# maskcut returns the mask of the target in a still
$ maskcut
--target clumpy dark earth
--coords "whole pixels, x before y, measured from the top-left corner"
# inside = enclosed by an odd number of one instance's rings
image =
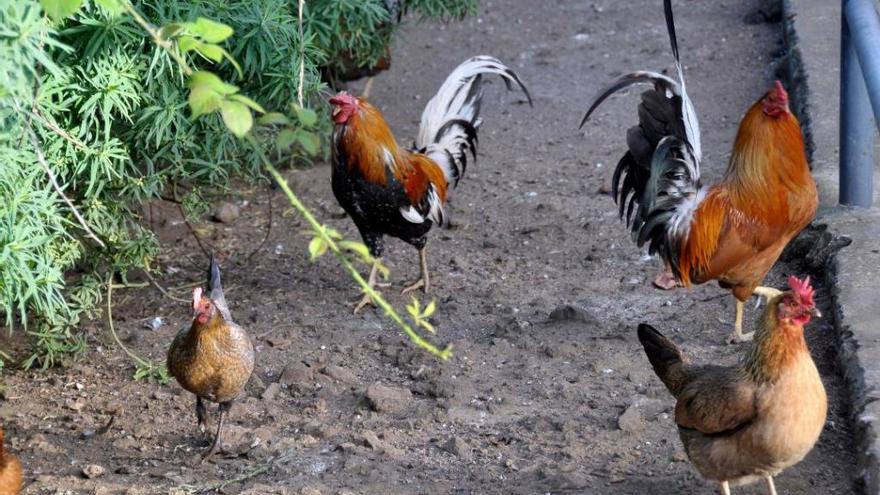
[[[648,321],[681,345],[695,360],[734,363],[744,348],[723,343],[732,328],[733,300],[714,284],[665,292],[649,283],[661,265],[633,246],[606,191],[612,169],[623,149],[625,129],[635,121],[636,93],[609,101],[580,133],[576,128],[589,100],[607,80],[628,69],[672,67],[660,0],[531,2],[482,2],[478,16],[448,25],[408,22],[393,48],[393,69],[378,76],[371,95],[403,143],[410,143],[424,105],[454,65],[475,54],[492,54],[513,66],[532,91],[534,109],[498,82],[487,88],[479,159],[453,193],[449,209],[455,228],[430,232],[428,247],[438,310],[434,318],[438,343],[454,345],[454,358],[441,363],[409,344],[397,329],[372,308],[354,317],[345,303],[359,294],[332,256],[308,262],[306,224],[286,204],[281,192],[245,186],[227,199],[242,209],[234,222],[194,225],[207,244],[224,253],[224,279],[233,315],[255,338],[257,365],[245,396],[233,407],[224,441],[227,454],[206,465],[195,464],[210,438],[196,430],[193,397],[179,388],[132,381],[133,364],[113,342],[104,320],[86,325],[90,348],[79,359],[45,372],[7,371],[0,411],[9,447],[21,457],[27,473],[25,493],[185,493],[217,487],[223,493],[363,494],[468,493],[715,494],[716,485],[702,481],[686,460],[671,417],[673,403],[645,359],[634,332],[637,322]],[[781,25],[766,22],[755,0],[678,2],[679,37],[690,90],[702,120],[706,180],[716,180],[723,171],[740,116],[772,83]],[[802,463],[777,477],[780,494],[854,493],[855,466],[845,393],[836,365],[835,337],[830,321],[820,319],[808,328],[809,343],[829,392],[830,414],[819,444]],[[116,290],[114,320],[123,340],[138,354],[162,361],[174,334],[190,320],[189,306],[148,288]],[[202,280],[207,261],[172,205],[156,204],[152,219],[163,243],[161,283],[177,297],[188,299],[186,284]],[[327,163],[286,174],[294,189],[322,220],[353,238],[357,234],[332,197]],[[394,287],[384,292],[399,309],[407,302],[397,291],[419,273],[415,249],[392,239],[386,257]],[[780,262],[766,282],[779,288],[799,267]],[[267,229],[270,195],[275,210],[267,243],[248,261]],[[3,346],[25,356],[27,345],[19,334]],[[737,494],[765,493],[761,485],[734,489]],[[751,328],[758,313],[749,304],[746,323]],[[165,321],[156,331],[145,326],[155,316]]]

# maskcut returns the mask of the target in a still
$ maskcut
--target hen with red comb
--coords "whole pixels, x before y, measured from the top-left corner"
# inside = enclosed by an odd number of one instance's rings
[[[789,277],[790,292],[768,290],[770,301],[760,320],[753,345],[737,366],[692,365],[678,346],[647,324],[638,325],[638,337],[655,372],[676,400],[675,419],[683,446],[693,465],[702,476],[721,483],[721,494],[730,495],[730,486],[764,480],[771,495],[776,493],[773,478],[781,471],[800,462],[816,443],[823,429],[827,412],[827,398],[823,383],[804,339],[804,327],[817,312],[809,279]]]
[[[206,401],[218,403],[219,418],[211,447],[201,459],[206,460],[218,451],[225,417],[235,400],[243,390],[254,368],[254,348],[249,336],[244,329],[232,321],[221,283],[219,265],[212,255],[208,272],[209,295],[205,296],[201,287],[193,289],[192,308],[192,322],[190,326],[180,331],[169,348],[166,367],[182,387],[196,396],[196,415],[199,428],[205,428],[207,416]]]

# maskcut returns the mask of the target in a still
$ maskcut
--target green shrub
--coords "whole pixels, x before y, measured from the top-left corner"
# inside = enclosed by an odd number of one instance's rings
[[[319,107],[326,87],[320,76],[356,67],[370,67],[385,54],[396,22],[383,0],[308,0],[302,40],[298,32],[297,3],[289,0],[147,0],[133,5],[156,30],[153,40],[126,10],[113,8],[120,0],[52,0],[49,18],[38,0],[0,0],[0,131],[0,312],[8,329],[25,326],[34,338],[34,351],[24,366],[53,366],[61,354],[82,350],[83,342],[74,330],[81,318],[94,316],[111,273],[123,278],[133,269],[150,269],[158,249],[154,236],[139,222],[139,204],[148,199],[176,194],[195,213],[205,209],[200,191],[226,190],[232,178],[262,179],[260,152],[272,151],[274,158],[305,164],[322,151],[311,128],[328,130],[326,112],[301,109],[294,104],[300,81],[300,50],[305,54],[303,89],[307,106]],[[475,11],[475,0],[410,0],[398,8],[434,19],[459,18]],[[241,135],[250,128],[251,111],[269,110],[255,131],[262,150],[256,150],[226,129],[236,121]],[[194,71],[211,70],[221,79],[189,74],[180,61]],[[53,186],[45,169],[52,171],[66,199]]]

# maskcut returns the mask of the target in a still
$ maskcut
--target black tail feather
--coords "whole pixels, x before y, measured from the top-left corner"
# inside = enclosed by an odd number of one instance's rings
[[[664,0],[664,13],[671,45],[672,52],[677,63],[680,61],[677,40],[674,23],[671,0]]]

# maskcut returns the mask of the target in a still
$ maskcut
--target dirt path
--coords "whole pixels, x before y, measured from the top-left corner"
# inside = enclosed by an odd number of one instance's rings
[[[255,336],[259,360],[246,397],[233,408],[226,440],[232,453],[213,464],[189,467],[209,440],[196,431],[192,398],[175,384],[165,387],[130,381],[130,362],[112,343],[103,323],[92,324],[89,353],[67,368],[35,374],[9,372],[0,413],[11,449],[21,455],[29,477],[26,493],[167,493],[264,472],[224,487],[222,493],[376,494],[381,493],[585,493],[589,494],[714,493],[715,487],[700,480],[685,458],[670,415],[673,402],[651,370],[634,335],[637,322],[648,321],[682,344],[694,359],[733,363],[742,349],[723,344],[733,315],[732,300],[714,285],[662,293],[649,285],[660,265],[632,246],[608,195],[599,194],[622,150],[625,129],[634,122],[635,94],[608,102],[581,133],[576,129],[589,98],[610,78],[628,69],[672,67],[659,1],[561,0],[536,9],[533,1],[484,2],[477,17],[447,26],[409,23],[394,48],[393,69],[377,78],[371,95],[403,142],[412,140],[424,104],[455,65],[473,54],[493,54],[514,67],[533,93],[534,109],[496,83],[487,90],[479,159],[454,193],[449,211],[458,229],[432,231],[428,245],[439,309],[436,319],[440,340],[454,344],[455,358],[442,364],[416,350],[387,322],[372,310],[353,318],[343,303],[356,295],[351,282],[329,256],[313,264],[306,261],[304,223],[282,207],[283,197],[275,192],[276,221],[269,242],[247,267],[238,266],[263,235],[268,210],[265,190],[244,191],[234,199],[244,208],[234,224],[207,224],[209,242],[232,254],[223,271],[232,312]],[[747,24],[743,19],[759,6],[757,0],[690,2],[678,11],[679,36],[690,89],[702,121],[706,179],[720,176],[741,114],[772,80],[772,57],[779,48],[779,24]],[[809,328],[809,339],[830,395],[829,421],[817,447],[804,462],[777,478],[780,494],[852,494],[853,455],[841,380],[835,369],[832,325],[821,321]],[[187,306],[146,290],[118,293],[117,327],[136,352],[161,360],[176,330],[187,323]],[[200,279],[206,262],[172,209],[156,218],[165,247],[163,267],[180,270],[162,279],[169,287]],[[288,174],[298,193],[332,226],[353,237],[356,233],[330,193],[328,165]],[[391,240],[386,258],[396,288],[417,275],[417,255],[409,246]],[[379,382],[401,397],[379,413],[369,400],[390,392],[370,387]],[[779,286],[797,267],[782,265],[769,276],[770,285]],[[107,474],[89,481],[80,474],[86,464],[99,464]],[[167,324],[154,332],[144,328],[145,320],[160,316]],[[115,410],[118,416],[105,434],[99,431]],[[387,289],[390,300],[401,308],[406,300]],[[760,487],[737,489],[736,494],[764,493]],[[748,327],[757,312],[747,309]]]

